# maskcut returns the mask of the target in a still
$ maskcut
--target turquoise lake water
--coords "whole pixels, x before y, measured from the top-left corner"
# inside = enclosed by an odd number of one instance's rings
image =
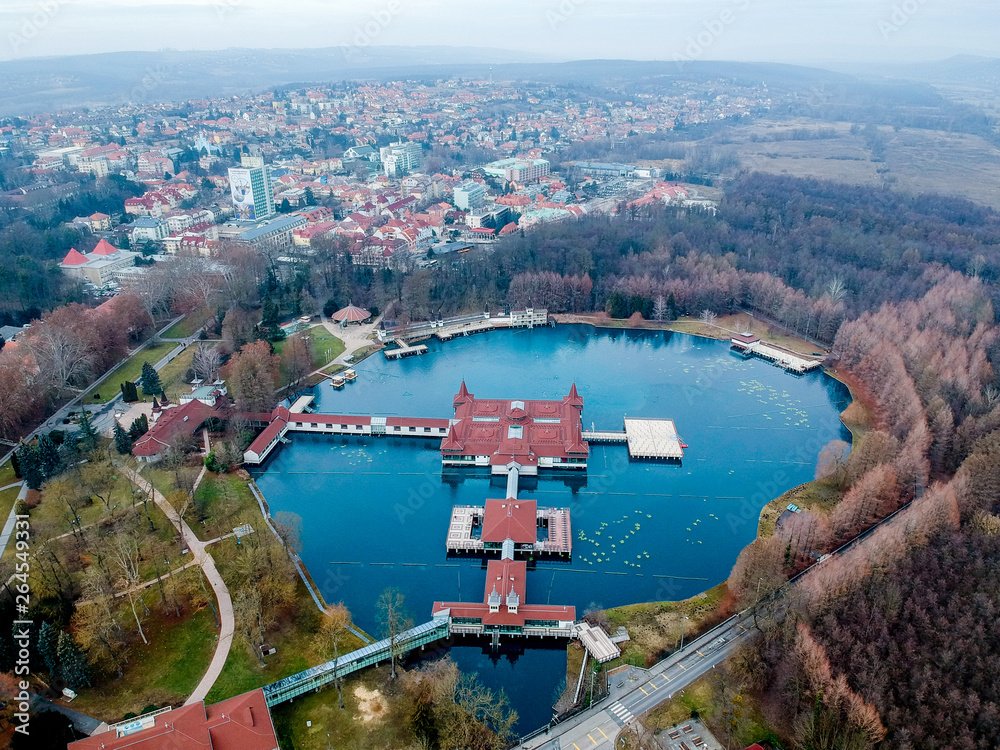
[[[682,464],[630,461],[625,445],[593,446],[587,473],[554,472],[521,481],[520,496],[544,506],[570,507],[574,541],[572,562],[540,562],[527,576],[527,602],[575,605],[579,618],[588,607],[687,598],[725,580],[740,550],[754,538],[760,507],[784,491],[813,478],[819,449],[833,439],[851,441],[838,416],[851,400],[846,387],[820,372],[799,378],[759,360],[742,360],[725,343],[670,332],[602,331],[584,326],[493,332],[442,343],[431,339],[427,355],[391,362],[376,354],[357,367],[359,379],[339,392],[326,384],[314,388],[318,412],[450,418],[452,399],[464,377],[470,392],[481,398],[561,399],[574,381],[584,400],[584,428],[622,430],[623,417],[672,418],[687,448]],[[385,587],[398,586],[416,623],[429,620],[433,601],[482,601],[485,575],[479,561],[447,559],[444,541],[453,504],[481,505],[487,497],[502,497],[505,479],[468,469],[442,471],[437,439],[351,438],[291,433],[291,443],[280,447],[256,475],[273,514],[287,510],[303,517],[303,559],[328,602],[344,601],[360,626],[376,634],[375,600]],[[532,647],[497,655],[475,640],[453,644],[449,651],[462,669],[477,671],[490,686],[504,687],[521,716],[519,728],[525,732],[547,722],[553,697],[565,675],[565,649]]]

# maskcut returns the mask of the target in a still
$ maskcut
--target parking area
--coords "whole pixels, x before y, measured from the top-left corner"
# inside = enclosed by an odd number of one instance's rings
[[[714,736],[698,719],[691,719],[668,729],[662,730],[656,733],[656,739],[663,750],[723,750],[721,745]]]

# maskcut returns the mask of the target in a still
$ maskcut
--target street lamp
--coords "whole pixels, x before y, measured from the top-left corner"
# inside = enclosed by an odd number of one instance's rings
[[[683,649],[685,633],[686,628],[685,621],[689,620],[689,616],[684,616],[682,619],[682,629],[680,646],[679,650],[682,651]]]

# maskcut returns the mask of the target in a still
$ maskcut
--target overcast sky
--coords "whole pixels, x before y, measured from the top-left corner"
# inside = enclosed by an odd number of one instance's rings
[[[617,58],[673,60],[680,56],[703,59],[756,60],[819,63],[826,61],[911,61],[943,58],[960,52],[1000,57],[1000,2],[996,0],[133,0],[0,0],[0,59],[126,50],[318,47],[346,45],[440,45],[502,48],[555,59]]]

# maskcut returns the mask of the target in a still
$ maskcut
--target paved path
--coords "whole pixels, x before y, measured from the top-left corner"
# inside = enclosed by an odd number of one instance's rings
[[[136,585],[128,589],[114,593],[115,598],[121,597],[129,594],[149,588],[171,577],[199,563],[196,559],[178,568],[161,575],[159,579],[153,579]],[[74,606],[77,607],[85,606],[93,603],[93,600],[82,600],[75,602]]]
[[[4,553],[9,540],[12,535],[16,521],[16,501],[12,508],[0,534],[0,556]],[[24,499],[27,492],[27,488],[23,481],[2,488],[7,489],[20,485],[21,489],[17,499]]]
[[[144,478],[128,469],[137,483],[144,491],[151,492],[156,503],[175,527],[192,554],[194,559],[201,567],[216,595],[221,626],[216,650],[205,674],[184,705],[189,705],[204,699],[221,673],[231,649],[235,626],[235,620],[231,596],[225,583],[218,571],[213,558],[205,548],[209,542],[201,542],[187,524],[161,494]]]
[[[347,361],[356,350],[378,343],[367,338],[377,329],[380,318],[374,319],[372,323],[358,326],[352,325],[343,328],[338,324],[322,316],[321,323],[327,330],[341,340],[345,345],[345,350],[340,355],[319,369],[325,369],[337,364],[349,365]]]

